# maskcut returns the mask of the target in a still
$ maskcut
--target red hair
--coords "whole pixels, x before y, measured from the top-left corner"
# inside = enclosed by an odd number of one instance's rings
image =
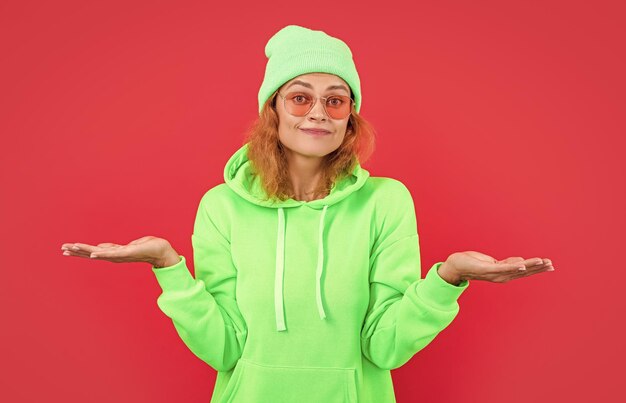
[[[264,189],[270,199],[278,199],[282,201],[295,196],[288,173],[288,166],[283,146],[279,139],[278,131],[279,119],[276,109],[275,102],[278,93],[276,91],[265,103],[258,118],[246,133],[245,143],[249,143],[248,148],[248,158],[251,164],[255,175],[259,175]],[[354,105],[349,119],[344,140],[339,148],[325,156],[322,166],[322,177],[313,194],[318,195],[327,195],[333,187],[335,182],[352,173],[357,163],[363,163],[368,160],[374,150],[375,144],[375,132],[372,125],[359,115],[355,110]]]

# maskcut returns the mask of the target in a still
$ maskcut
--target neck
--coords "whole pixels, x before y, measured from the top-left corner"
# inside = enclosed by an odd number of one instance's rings
[[[325,195],[318,195],[314,194],[315,189],[319,186],[322,175],[321,165],[322,167],[323,157],[312,157],[294,153],[288,151],[287,158],[289,169],[289,174],[296,200],[309,201],[325,197]]]

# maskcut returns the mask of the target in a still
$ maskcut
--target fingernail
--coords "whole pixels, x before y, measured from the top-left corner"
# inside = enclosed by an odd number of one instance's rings
[[[92,255],[91,253],[90,258],[97,258],[97,255],[93,254]]]
[[[63,255],[69,255],[70,254],[69,251],[65,251],[64,253],[63,251]]]
[[[551,267],[546,270],[548,271],[552,271],[556,270],[552,267]]]
[[[526,269],[526,267],[519,267],[518,270],[521,271],[525,271]]]

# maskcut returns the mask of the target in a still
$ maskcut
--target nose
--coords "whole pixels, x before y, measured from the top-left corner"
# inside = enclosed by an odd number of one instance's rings
[[[319,120],[326,120],[327,117],[324,108],[322,99],[317,99],[311,110],[309,111],[308,116],[310,119]]]

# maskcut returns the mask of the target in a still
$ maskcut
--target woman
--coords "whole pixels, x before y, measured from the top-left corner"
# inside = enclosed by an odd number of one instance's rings
[[[409,191],[399,180],[371,176],[360,164],[372,152],[373,130],[359,114],[361,97],[359,77],[347,44],[322,32],[291,25],[277,32],[266,45],[267,67],[259,95],[259,118],[242,147],[233,154],[224,168],[224,182],[207,191],[200,201],[192,237],[196,278],[192,277],[184,259],[164,238],[144,237],[124,246],[113,244],[63,244],[64,254],[118,262],[148,261],[163,291],[156,303],[173,322],[181,338],[194,354],[218,371],[212,402],[395,402],[390,370],[401,366],[453,321],[459,310],[457,299],[473,279],[503,282],[552,269],[550,259],[516,257],[501,261],[477,252],[459,252],[432,266],[423,280],[420,276],[420,252],[413,201]]]

